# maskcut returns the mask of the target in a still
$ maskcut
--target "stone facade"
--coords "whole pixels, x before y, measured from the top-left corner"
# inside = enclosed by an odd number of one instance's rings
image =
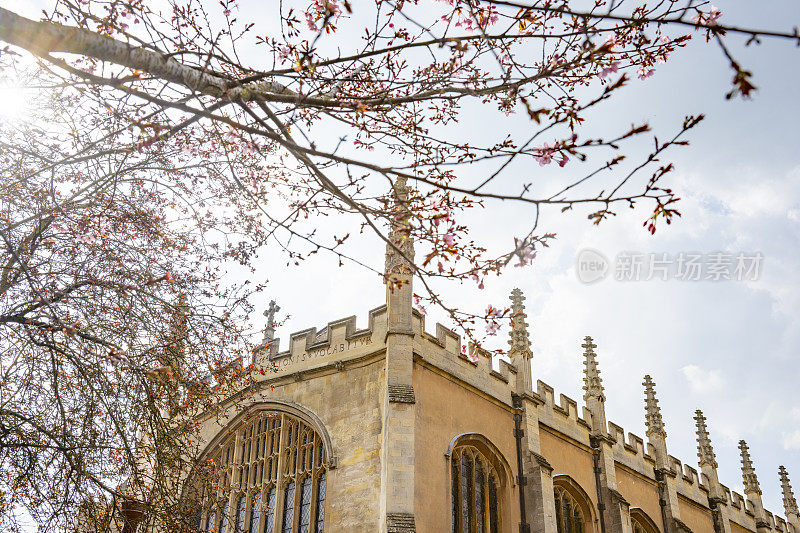
[[[435,335],[426,331],[424,316],[413,310],[402,289],[387,290],[387,304],[371,311],[367,328],[359,330],[353,317],[329,323],[322,331],[308,330],[291,335],[288,351],[281,351],[275,340],[256,359],[267,370],[256,384],[231,398],[228,418],[207,422],[203,435],[209,446],[247,410],[258,408],[292,412],[308,421],[329,443],[325,531],[368,532],[445,532],[453,530],[451,453],[462,438],[481,442],[496,456],[499,481],[499,531],[557,533],[553,486],[564,487],[584,506],[585,533],[629,533],[635,523],[647,523],[659,533],[800,532],[785,469],[781,474],[790,509],[788,521],[763,509],[751,482],[746,499],[718,482],[710,437],[701,413],[697,414],[701,472],[667,454],[666,432],[657,409],[654,385],[649,377],[644,380],[649,443],[605,419],[604,398],[594,344],[590,338],[583,340],[587,365],[585,408],[538,380],[535,391],[530,386],[530,352],[518,331],[512,342],[511,362],[493,361],[485,353],[463,354],[460,337],[437,323]],[[753,480],[755,471],[748,454],[745,458],[745,480]],[[520,319],[514,327],[528,327]],[[393,313],[392,305],[406,307]]]
[[[479,349],[465,355],[460,337],[438,323],[433,334],[426,332],[425,317],[412,309],[413,248],[399,226],[393,229],[386,264],[387,303],[370,311],[367,327],[358,330],[354,316],[332,322],[320,331],[311,329],[292,334],[285,352],[270,331],[254,360],[263,370],[256,384],[230,398],[227,417],[204,424],[202,445],[210,452],[222,436],[230,435],[245,412],[256,409],[290,413],[315,429],[325,443],[327,484],[324,509],[324,532],[436,533],[454,531],[454,522],[470,521],[469,531],[476,531],[481,520],[487,532],[491,521],[502,532],[563,533],[564,510],[555,508],[555,491],[571,502],[570,512],[580,516],[584,533],[800,533],[800,519],[786,470],[780,471],[788,520],[763,509],[753,467],[743,443],[744,475],[747,499],[719,483],[710,436],[701,412],[696,413],[700,473],[667,453],[667,434],[659,411],[653,379],[644,377],[647,442],[606,419],[599,355],[591,338],[576,341],[576,356],[583,347],[585,406],[532,379],[532,355],[521,290],[513,291],[509,360],[494,360]],[[462,467],[453,463],[454,452],[462,446],[472,450],[487,484],[492,494],[480,493],[489,504],[471,517],[454,512],[455,475],[465,475]],[[400,183],[396,197],[400,205],[407,193]],[[233,522],[226,523],[227,533],[235,533]]]

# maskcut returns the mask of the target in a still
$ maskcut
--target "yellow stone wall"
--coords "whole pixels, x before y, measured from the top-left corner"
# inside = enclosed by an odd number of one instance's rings
[[[710,509],[701,507],[692,501],[679,496],[679,502],[680,516],[682,521],[691,528],[693,532],[697,533],[714,532],[713,518]]]
[[[518,492],[510,483],[516,475],[516,451],[513,430],[514,426],[510,409],[491,397],[481,394],[468,385],[432,366],[417,363],[414,367],[414,387],[416,395],[416,416],[415,477],[415,516],[418,532],[446,532],[452,530],[451,521],[452,511],[450,505],[449,462],[445,456],[452,438],[464,433],[480,433],[492,442],[502,454],[511,469],[510,476],[506,473],[505,491],[502,495],[502,531],[511,531],[519,522]]]
[[[593,463],[591,452],[588,448],[556,432],[544,425],[540,425],[540,438],[542,454],[553,467],[553,476],[566,475],[579,485],[589,498],[594,509],[598,508],[597,503]]]
[[[616,478],[619,491],[631,505],[631,507],[638,507],[657,525],[660,531],[663,531],[661,512],[659,503],[658,490],[656,482],[618,464],[616,466]]]

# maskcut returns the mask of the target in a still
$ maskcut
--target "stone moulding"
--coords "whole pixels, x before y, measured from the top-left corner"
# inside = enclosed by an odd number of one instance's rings
[[[387,533],[416,533],[414,515],[410,513],[388,513],[386,518],[387,522]]]
[[[254,403],[241,410],[233,417],[217,432],[215,437],[204,448],[201,457],[205,455],[233,432],[238,426],[255,413],[262,411],[278,411],[290,414],[302,420],[314,429],[322,439],[328,462],[327,467],[332,470],[338,465],[338,459],[333,446],[333,442],[324,424],[318,416],[308,409],[296,403],[282,400],[266,400]]]
[[[675,527],[676,531],[681,531],[685,533],[693,533],[693,532],[690,527],[680,520],[676,518],[673,518],[673,523]]]
[[[388,387],[389,403],[402,403],[415,404],[415,393],[412,385],[390,385]]]

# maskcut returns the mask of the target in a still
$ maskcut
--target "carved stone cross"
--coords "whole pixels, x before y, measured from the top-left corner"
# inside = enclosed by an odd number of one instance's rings
[[[275,315],[280,309],[280,308],[273,299],[272,301],[271,299],[268,309],[263,313],[266,318],[267,316],[267,327],[272,327],[274,324],[274,319]]]
[[[266,329],[265,327],[263,342],[267,343],[273,340],[274,336],[275,326],[275,314],[281,309],[274,300],[271,300],[268,309],[265,310],[263,314],[267,319]]]

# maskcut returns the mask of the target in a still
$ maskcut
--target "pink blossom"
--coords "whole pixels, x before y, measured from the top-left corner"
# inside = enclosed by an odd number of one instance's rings
[[[427,314],[426,311],[425,307],[420,304],[420,297],[414,293],[413,298],[414,304],[417,308],[423,315]]]
[[[501,309],[497,308],[496,308],[490,304],[487,308],[486,313],[487,318],[488,318],[492,319],[501,317],[503,315],[503,311]]]
[[[490,7],[489,17],[488,18],[489,24],[496,24],[499,20],[499,14],[498,14],[496,6],[492,5]]]
[[[88,244],[95,244],[98,242],[97,237],[88,233],[83,233],[75,236],[75,241],[79,243]]]
[[[643,66],[639,68],[637,76],[640,79],[644,79],[648,78],[654,74],[654,69],[648,69],[647,67]]]
[[[610,74],[617,72],[619,67],[619,61],[614,61],[601,71],[599,75],[601,79],[606,77]]]
[[[495,335],[499,329],[501,325],[496,320],[504,315],[504,311],[489,304],[486,311],[487,324],[486,329],[488,335]]]
[[[443,240],[446,246],[453,246],[455,243],[455,236],[452,232],[448,232],[443,236]]]
[[[306,24],[307,26],[310,31],[317,31],[318,27],[317,29],[316,22],[317,18],[315,15],[308,11],[305,12]]]
[[[712,5],[708,14],[706,18],[707,24],[712,25],[717,25],[717,20],[721,17],[722,13],[717,7]]]
[[[559,160],[559,165],[560,167],[564,167],[567,163],[569,160],[568,156],[566,154],[562,154],[562,157],[560,161]]]
[[[716,25],[719,18],[721,17],[722,13],[717,7],[712,5],[710,8],[708,13],[698,12],[692,19],[693,22],[697,24],[703,24],[708,26],[712,26]]]
[[[307,27],[312,31],[317,31],[318,29],[316,23],[319,19],[338,18],[341,14],[341,7],[337,5],[336,0],[313,0],[313,1],[304,14],[305,15]]]
[[[282,61],[287,59],[290,53],[290,48],[282,45],[277,47],[278,55],[278,59]],[[316,26],[314,26],[315,28],[316,30]]]
[[[538,161],[540,166],[546,165],[552,162],[553,148],[546,142],[542,147],[536,148],[533,156],[536,161]]]

